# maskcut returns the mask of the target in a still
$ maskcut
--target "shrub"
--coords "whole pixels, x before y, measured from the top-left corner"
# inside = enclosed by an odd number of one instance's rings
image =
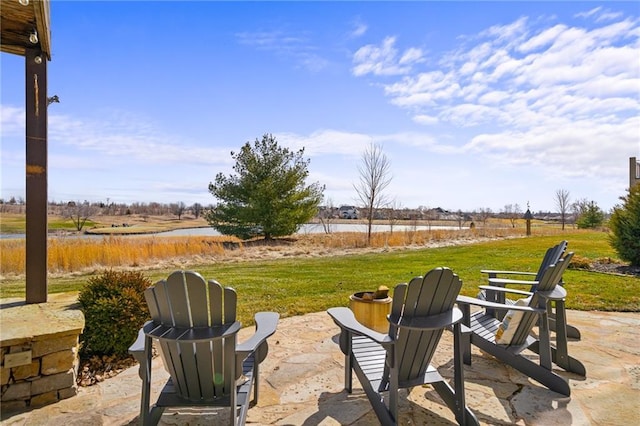
[[[590,259],[583,257],[579,255],[574,255],[569,265],[568,266],[569,269],[577,269],[590,270],[593,266]]]
[[[82,343],[81,354],[85,357],[91,355],[107,355],[126,356],[128,348],[135,340],[139,329],[149,317],[149,312],[144,297],[144,290],[152,284],[151,280],[138,272],[118,272],[109,270],[98,276],[90,278],[88,283],[80,292],[78,298],[85,316],[85,328],[81,338]]]
[[[636,185],[630,189],[626,197],[620,197],[624,204],[615,206],[609,222],[609,227],[611,231],[610,238],[610,244],[616,251],[622,260],[629,261],[632,266],[640,266],[640,185]]]
[[[593,229],[598,227],[602,225],[605,217],[603,212],[600,208],[595,201],[591,201],[585,204],[582,208],[576,223],[579,229]]]

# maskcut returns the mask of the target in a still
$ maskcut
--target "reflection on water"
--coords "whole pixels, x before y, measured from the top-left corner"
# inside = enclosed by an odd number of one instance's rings
[[[189,228],[187,229],[181,229],[154,234],[160,236],[218,236],[222,234],[212,228]],[[331,224],[330,229],[331,233],[340,232],[367,232],[367,224],[357,223],[359,224]],[[303,224],[297,234],[303,234],[325,233],[324,227],[320,224]],[[419,230],[427,230],[431,228],[427,226],[394,225],[392,230],[401,232]],[[390,229],[390,225],[373,225],[372,232],[388,232]],[[432,226],[431,229],[447,230],[455,230],[460,229],[456,226]]]
[[[121,237],[160,236],[218,236],[223,235],[209,226],[204,228],[187,228],[157,233],[145,234],[121,235],[113,235]],[[410,225],[399,225],[397,224],[392,227],[394,232],[398,232],[422,230],[448,230],[469,229],[466,227],[460,228],[456,226],[428,226],[422,225],[418,226]],[[330,224],[330,232],[334,233],[339,232],[367,232],[367,225],[363,223],[347,224],[341,223],[339,224]],[[325,228],[320,224],[303,224],[297,234],[305,234],[326,233]],[[392,226],[388,225],[383,225],[377,224],[372,226],[372,232],[389,232]],[[18,239],[25,238],[25,234],[0,234],[0,239]],[[108,235],[90,235],[84,234],[77,236],[83,238],[101,238]],[[57,235],[49,235],[53,238]]]

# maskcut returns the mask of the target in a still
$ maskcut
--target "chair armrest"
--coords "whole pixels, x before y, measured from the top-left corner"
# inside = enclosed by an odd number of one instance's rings
[[[503,287],[491,286],[483,285],[478,287],[481,288],[479,289],[498,292],[503,293],[509,293],[521,295],[526,296],[530,296],[533,294],[532,292],[514,289],[511,289]]]
[[[145,338],[145,329],[149,324],[153,324],[153,321],[147,321],[139,331],[137,338],[133,344],[128,348],[128,352],[136,358],[144,352]]]
[[[380,344],[390,344],[394,341],[388,336],[390,335],[380,333],[366,327],[357,321],[353,313],[349,308],[343,307],[335,307],[327,310],[327,313],[332,317],[334,321],[341,329],[350,331],[350,332],[367,337]]]
[[[275,333],[279,319],[279,314],[275,312],[258,312],[254,317],[256,326],[255,333],[249,339],[237,345],[236,352],[239,353],[244,353],[248,354],[254,351],[269,337]]]
[[[143,381],[147,380],[150,373],[151,351],[151,347],[147,348],[147,344],[151,345],[151,339],[147,335],[148,332],[158,327],[151,321],[147,321],[139,331],[136,341],[129,347],[128,351],[139,364],[138,375]]]
[[[537,294],[546,299],[553,300],[562,300],[566,298],[567,294],[566,289],[560,285],[556,285],[553,290],[549,291],[538,291]]]
[[[448,311],[435,315],[409,318],[409,319],[403,317],[399,319],[394,316],[389,316],[389,322],[399,327],[418,330],[441,329],[452,325],[460,321],[463,316],[461,310],[455,307]]]
[[[531,276],[535,276],[538,274],[535,272],[519,271],[499,270],[481,270],[480,272],[485,274],[494,275],[520,275]]]
[[[510,310],[527,312],[531,312],[539,314],[546,312],[546,308],[536,308],[528,306],[508,305],[486,301],[479,299],[471,297],[465,296],[457,296],[457,303],[464,305],[473,305],[488,308],[503,310]]]
[[[503,287],[510,284],[521,285],[525,285],[529,286],[538,284],[540,281],[532,280],[520,280],[501,278],[489,278],[489,285],[495,285]]]

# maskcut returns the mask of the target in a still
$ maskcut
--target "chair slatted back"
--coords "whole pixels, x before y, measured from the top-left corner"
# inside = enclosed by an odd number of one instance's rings
[[[546,292],[551,291],[561,282],[563,274],[569,264],[574,253],[570,251],[563,259],[559,259],[556,263],[548,266],[543,273],[536,290],[532,295],[528,306],[542,308],[546,306],[545,300],[540,296],[538,292]],[[523,344],[526,340],[535,324],[536,324],[539,316],[534,313],[523,313],[522,318],[515,332],[511,341],[510,346]]]
[[[565,239],[558,244],[552,247],[547,250],[535,277],[535,281],[540,281],[544,273],[548,266],[556,264],[562,257],[566,250],[568,243]],[[534,292],[538,285],[533,285],[529,291]]]
[[[207,282],[199,273],[188,271],[175,271],[165,280],[160,281],[145,291],[145,296],[152,320],[159,325],[182,330],[189,329],[196,330],[232,324],[236,319],[236,292],[230,288],[224,288],[214,280]],[[234,368],[228,368],[235,363],[236,334],[219,339],[191,342],[160,338],[160,350],[164,364],[171,376],[178,392],[182,397],[194,401],[224,397],[235,391],[235,378]]]
[[[462,285],[462,280],[448,268],[435,268],[423,277],[416,277],[407,284],[399,285],[395,288],[391,315],[411,323],[411,319],[436,315],[452,310]],[[418,330],[392,326],[390,332],[396,339],[395,351],[396,363],[398,367],[398,378],[400,383],[410,383],[415,380],[421,382],[434,354],[444,329],[430,329]]]

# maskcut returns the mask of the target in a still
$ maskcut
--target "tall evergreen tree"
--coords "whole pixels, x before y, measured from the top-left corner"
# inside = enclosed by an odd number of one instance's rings
[[[626,197],[621,197],[623,204],[615,206],[609,222],[609,228],[611,229],[610,242],[612,246],[618,253],[620,257],[635,266],[640,266],[640,184],[635,184],[629,191]]]
[[[213,228],[225,235],[232,235],[245,239],[262,236],[266,239],[293,234],[305,223],[315,216],[323,196],[324,187],[317,182],[306,186],[309,160],[303,157],[304,149],[294,152],[280,146],[271,134],[265,134],[261,140],[256,139],[253,145],[248,142],[237,152],[231,152],[231,156],[236,162],[234,168],[235,173],[228,176],[218,172],[214,182],[209,184],[209,191],[218,201],[217,206],[207,213],[206,219]]]

